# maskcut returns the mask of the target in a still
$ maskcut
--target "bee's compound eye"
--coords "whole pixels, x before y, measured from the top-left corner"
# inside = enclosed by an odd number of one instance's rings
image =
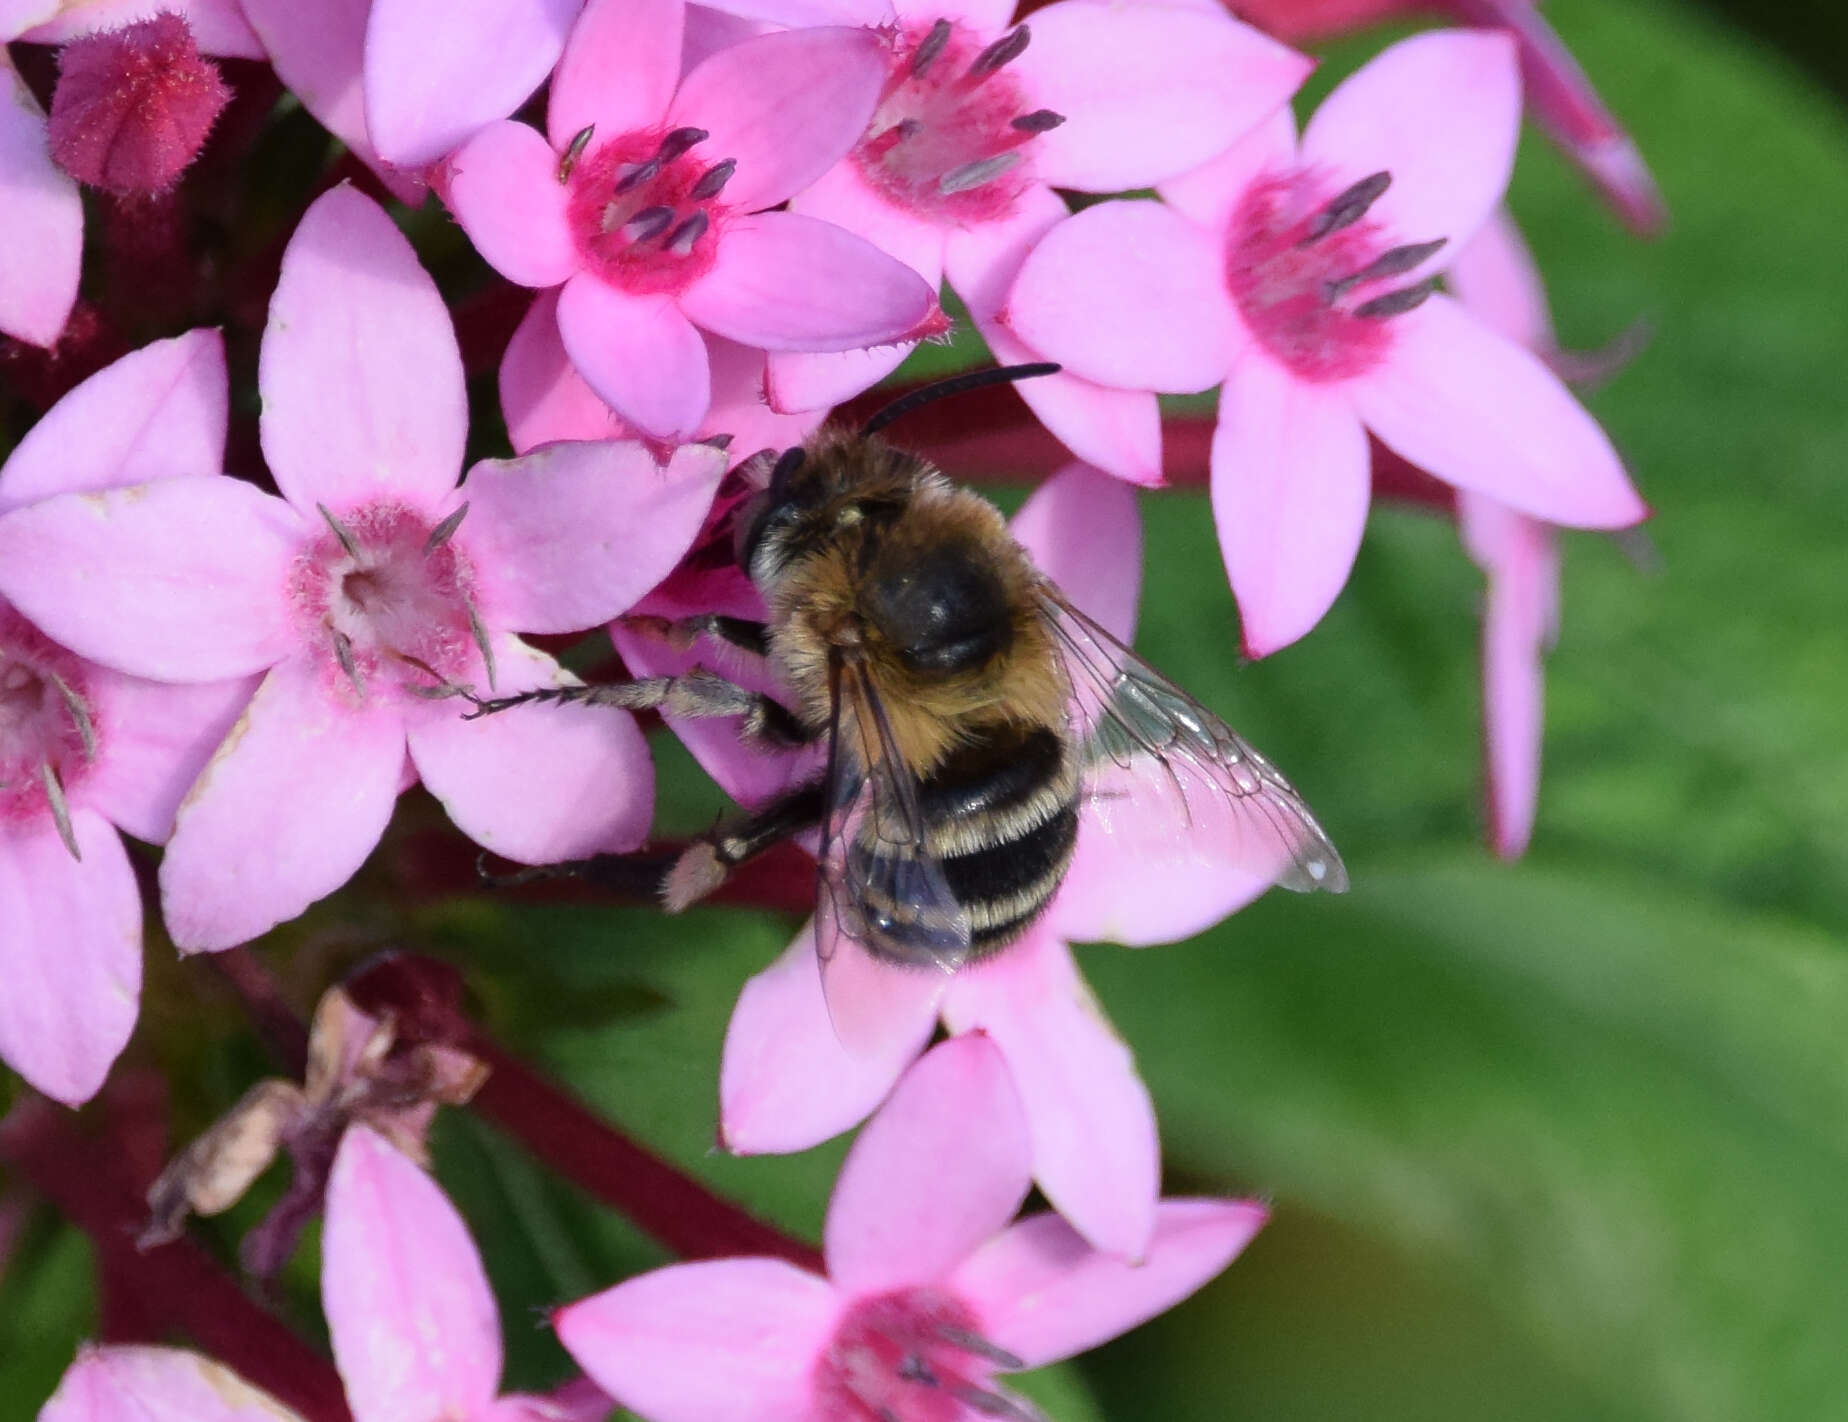
[[[878,575],[866,590],[868,614],[907,665],[914,671],[947,675],[976,668],[1006,649],[1012,640],[1012,620],[1005,587],[990,565],[972,548],[954,545],[938,548]]]

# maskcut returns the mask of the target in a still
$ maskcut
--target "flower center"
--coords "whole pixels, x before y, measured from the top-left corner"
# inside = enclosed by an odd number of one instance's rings
[[[1247,191],[1231,223],[1226,262],[1227,285],[1254,336],[1278,359],[1304,380],[1321,382],[1352,378],[1378,366],[1391,344],[1390,318],[1415,308],[1435,289],[1435,276],[1393,289],[1386,284],[1422,265],[1446,240],[1394,245],[1368,211],[1390,185],[1390,173],[1378,172],[1324,199],[1328,185],[1311,172],[1298,170],[1260,179]]]
[[[1038,1422],[1039,1414],[1025,1402],[987,1385],[995,1369],[1020,1369],[1024,1363],[980,1337],[974,1313],[960,1299],[936,1289],[916,1288],[857,1300],[846,1313],[834,1337],[817,1362],[814,1380],[819,1417],[826,1422],[962,1422],[974,1416]]]
[[[70,824],[67,797],[88,777],[97,758],[99,727],[84,662],[43,635],[12,608],[0,602],[0,825],[13,826],[52,819],[74,856],[77,852]]]
[[[1017,77],[1005,67],[1029,45],[1029,28],[1022,24],[986,46],[958,22],[940,18],[931,25],[907,25],[883,99],[852,157],[866,181],[892,204],[938,223],[980,223],[1005,217],[1032,180],[1027,147],[1034,137],[1065,122],[1063,116],[1046,109],[1028,110],[1026,94]]]
[[[472,601],[473,570],[449,540],[467,506],[437,525],[403,504],[381,501],[336,515],[322,509],[329,530],[298,555],[291,577],[290,598],[310,643],[319,645],[331,676],[349,684],[362,698],[376,685],[393,685],[425,695],[443,685],[471,682],[476,674],[476,655],[491,664],[487,638]]]
[[[718,200],[737,165],[732,158],[711,161],[690,152],[709,136],[703,129],[685,127],[624,134],[578,156],[590,141],[590,129],[577,136],[561,162],[561,180],[569,183],[568,221],[585,264],[609,284],[638,295],[680,292],[712,266],[717,235],[729,208]]]

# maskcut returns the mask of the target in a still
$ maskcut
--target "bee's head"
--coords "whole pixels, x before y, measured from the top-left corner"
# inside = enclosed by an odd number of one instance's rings
[[[753,465],[768,471],[758,492],[739,505],[734,515],[734,550],[738,566],[757,581],[787,560],[785,545],[796,526],[826,498],[814,479],[800,479],[808,455],[805,447],[797,446],[780,452],[764,451],[747,463],[747,471]]]

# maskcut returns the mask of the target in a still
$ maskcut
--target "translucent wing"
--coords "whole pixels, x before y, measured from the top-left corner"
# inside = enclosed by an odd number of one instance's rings
[[[832,703],[824,816],[819,853],[816,940],[825,996],[836,1032],[849,1051],[865,1052],[897,1035],[916,1035],[970,949],[968,918],[951,891],[939,861],[929,850],[917,782],[900,757],[886,711],[859,665],[837,653],[830,667]]]
[[[1250,879],[1250,898],[1272,882],[1297,891],[1346,889],[1347,875],[1337,851],[1295,788],[1265,757],[1216,716],[1070,603],[1053,584],[1041,583],[1042,606],[1063,655],[1072,686],[1071,717],[1083,760],[1091,812],[1111,835],[1149,854],[1231,868]]]

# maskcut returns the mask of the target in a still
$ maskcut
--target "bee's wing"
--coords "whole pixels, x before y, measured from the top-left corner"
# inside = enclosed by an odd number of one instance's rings
[[[816,939],[826,1000],[837,1035],[851,1051],[864,1052],[921,1027],[970,949],[969,918],[951,892],[940,861],[929,851],[918,783],[900,757],[885,708],[858,663],[837,655],[830,667],[832,703],[824,815],[819,852]]]
[[[1108,830],[1143,839],[1168,832],[1176,845],[1233,864],[1256,879],[1254,893],[1271,882],[1293,890],[1344,891],[1349,880],[1339,855],[1299,793],[1265,757],[1216,716],[1073,605],[1052,583],[1041,583],[1041,606],[1063,655],[1072,687],[1071,715],[1084,766],[1090,809]]]

